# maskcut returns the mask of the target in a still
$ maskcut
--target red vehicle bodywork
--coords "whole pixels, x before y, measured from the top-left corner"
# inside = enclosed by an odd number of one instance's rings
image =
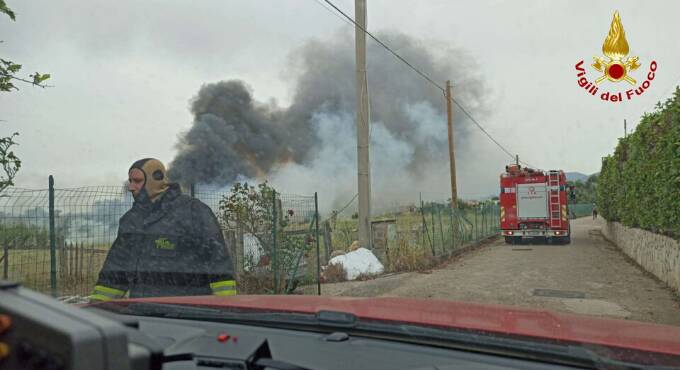
[[[515,307],[428,299],[327,297],[311,296],[244,296],[222,297],[212,296],[194,297],[180,297],[132,299],[103,303],[126,305],[133,302],[148,302],[222,308],[226,309],[251,310],[262,312],[284,312],[313,314],[327,310],[351,313],[361,320],[375,320],[387,322],[404,323],[444,328],[474,330],[488,333],[527,337],[538,339],[563,341],[584,345],[597,345],[612,349],[644,351],[661,354],[680,355],[680,327],[667,326],[633,321],[602,318]]]
[[[567,237],[569,233],[568,202],[569,190],[564,172],[560,170],[553,171],[553,182],[558,186],[551,186],[551,180],[548,172],[521,167],[517,165],[506,166],[506,172],[500,175],[500,193],[499,197],[500,207],[500,227],[504,236],[519,238],[532,235],[544,237]],[[517,197],[518,185],[533,184],[546,186],[548,191],[546,201],[547,217],[533,218],[520,218],[518,214],[518,202]],[[555,197],[559,205],[550,204],[551,197]]]

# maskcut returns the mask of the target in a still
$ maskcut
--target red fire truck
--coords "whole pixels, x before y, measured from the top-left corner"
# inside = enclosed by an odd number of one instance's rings
[[[505,173],[500,175],[500,227],[506,243],[515,244],[528,239],[542,239],[549,243],[570,244],[570,230],[568,206],[568,198],[571,193],[571,188],[567,185],[566,176],[562,170],[555,170],[545,171],[522,167],[518,164],[507,165]]]

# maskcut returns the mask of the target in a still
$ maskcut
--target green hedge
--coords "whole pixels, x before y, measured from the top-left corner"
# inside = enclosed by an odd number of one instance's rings
[[[675,237],[680,239],[680,88],[676,88],[675,95],[664,103],[657,105],[657,110],[650,114],[645,114],[634,132],[625,139],[620,139],[614,154],[604,158],[597,188],[597,202],[599,211],[604,218],[622,223],[628,226],[640,228]]]

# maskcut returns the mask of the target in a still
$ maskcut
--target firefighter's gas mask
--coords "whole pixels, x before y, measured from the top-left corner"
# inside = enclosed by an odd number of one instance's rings
[[[165,167],[159,160],[151,158],[145,158],[136,162],[131,166],[129,171],[136,169],[140,170],[144,175],[144,185],[137,195],[133,194],[136,202],[145,203],[152,203],[160,199],[162,194],[168,189],[168,182]]]

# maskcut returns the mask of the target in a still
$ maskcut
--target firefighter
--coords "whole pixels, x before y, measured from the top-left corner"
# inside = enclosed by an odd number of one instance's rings
[[[134,206],[120,219],[118,234],[106,258],[93,293],[89,298],[93,301],[103,301],[121,298],[128,292],[130,298],[168,296],[205,295],[213,294],[223,296],[236,294],[233,264],[217,220],[210,208],[199,200],[182,194],[178,184],[168,182],[164,165],[156,159],[147,158],[135,162],[130,168],[128,189],[134,197]]]

